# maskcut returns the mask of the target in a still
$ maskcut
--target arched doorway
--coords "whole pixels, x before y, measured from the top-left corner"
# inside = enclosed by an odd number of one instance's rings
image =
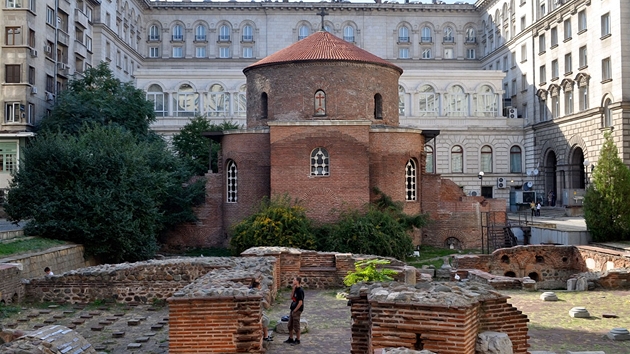
[[[561,191],[558,191],[557,186],[557,162],[556,155],[554,151],[549,151],[546,157],[545,162],[545,195],[543,196],[543,200],[547,200],[546,196],[547,196],[550,191],[554,191],[554,192],[559,200],[561,197]]]
[[[580,147],[576,147],[571,155],[569,164],[568,187],[571,189],[585,189],[585,183],[584,156],[583,151]]]

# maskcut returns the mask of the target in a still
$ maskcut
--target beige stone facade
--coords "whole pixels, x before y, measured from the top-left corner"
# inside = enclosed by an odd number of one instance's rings
[[[455,181],[468,195],[482,195],[509,199],[511,191],[518,191],[528,181],[544,200],[552,189],[562,202],[562,190],[585,187],[584,160],[596,165],[604,129],[611,129],[624,161],[630,161],[630,141],[625,133],[627,120],[624,79],[627,69],[623,34],[630,18],[630,5],[620,0],[480,0],[470,4],[372,3],[238,2],[45,0],[3,0],[1,11],[3,40],[0,50],[2,83],[0,90],[2,104],[0,136],[3,156],[0,188],[7,188],[11,170],[16,170],[23,141],[32,135],[33,124],[44,116],[56,96],[72,76],[105,59],[119,78],[132,81],[155,101],[158,120],[152,128],[167,136],[174,134],[194,115],[202,115],[215,122],[230,120],[245,124],[246,90],[243,68],[321,29],[321,18],[316,14],[321,6],[326,7],[325,30],[405,69],[399,81],[401,126],[442,131],[429,145],[432,171]],[[484,180],[477,179],[478,171],[484,171]]]

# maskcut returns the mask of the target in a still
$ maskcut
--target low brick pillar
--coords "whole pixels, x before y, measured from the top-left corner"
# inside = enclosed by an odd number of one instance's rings
[[[253,294],[248,296],[217,296],[206,298],[169,298],[169,353],[263,353],[262,336],[262,308],[261,304],[262,296],[258,294]]]
[[[370,310],[367,298],[367,291],[360,291],[357,289],[351,292],[347,297],[351,307],[351,314],[352,322],[351,331],[352,335],[351,348],[351,354],[363,354],[368,352],[369,339],[370,333]]]

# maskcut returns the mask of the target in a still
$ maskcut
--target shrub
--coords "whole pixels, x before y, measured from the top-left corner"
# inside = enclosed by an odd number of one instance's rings
[[[376,282],[389,281],[393,280],[392,276],[399,274],[395,271],[387,268],[377,269],[377,266],[382,266],[390,263],[390,261],[379,259],[372,259],[356,262],[355,265],[355,271],[347,273],[349,274],[344,278],[344,284],[347,286],[351,286],[359,282]]]
[[[293,247],[305,249],[315,249],[315,241],[310,220],[306,215],[305,210],[297,200],[291,200],[289,196],[285,195],[271,199],[266,198],[259,204],[257,212],[234,226],[230,243],[233,254],[239,254],[248,248],[262,246],[276,246]]]
[[[414,215],[410,216],[403,213],[401,204],[392,202],[392,199],[376,190],[374,191],[382,196],[373,204],[366,207],[366,211],[356,210],[349,210],[341,213],[339,221],[335,224],[325,226],[318,230],[318,250],[329,251],[368,254],[404,259],[405,256],[413,252],[413,245],[409,232],[415,227],[421,227],[426,224],[426,215]]]

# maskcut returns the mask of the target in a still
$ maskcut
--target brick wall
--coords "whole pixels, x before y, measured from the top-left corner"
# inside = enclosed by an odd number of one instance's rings
[[[85,268],[81,270],[51,277],[44,277],[32,279],[26,286],[26,295],[29,300],[38,302],[87,303],[99,299],[112,299],[118,302],[149,302],[153,299],[165,299],[197,278],[206,274],[218,266],[208,263],[198,263],[191,261],[168,264],[147,262],[135,263],[126,267],[116,268],[110,271],[97,267],[98,271],[90,271],[91,268]]]
[[[169,247],[176,248],[201,247],[214,247],[221,248],[229,246],[222,220],[223,196],[223,173],[210,173],[205,174],[205,200],[203,204],[193,209],[198,220],[192,223],[181,224],[167,234],[163,239],[163,243]]]
[[[24,287],[21,281],[21,272],[17,264],[0,264],[0,280],[0,303],[16,303],[22,300],[24,296]]]
[[[354,63],[335,61],[322,61],[318,62],[291,63],[257,67],[244,72],[247,79],[247,127],[264,126],[269,121],[307,120],[320,119],[348,120],[363,119],[389,125],[398,125],[399,116],[398,109],[398,79],[401,73],[390,67],[365,63]],[[319,88],[326,93],[326,116],[314,116],[314,95]],[[374,120],[374,97],[377,92],[382,95],[383,120]],[[261,119],[261,96],[264,91],[268,96],[268,112],[267,119]]]
[[[442,179],[438,174],[425,174],[422,179],[422,211],[430,215],[431,223],[422,229],[422,243],[438,247],[447,247],[446,240],[450,238],[458,239],[456,245],[462,249],[468,249],[481,248],[481,224],[483,213],[490,213],[494,222],[500,225],[505,224],[507,217],[505,206],[505,200],[499,199],[486,199],[482,197],[465,196],[461,189],[453,182],[447,179]]]
[[[487,299],[481,303],[480,311],[479,328],[478,332],[493,331],[500,332],[508,334],[513,346],[513,354],[526,354],[528,346],[527,341],[529,339],[527,323],[529,322],[527,316],[507,302],[508,297],[502,296],[494,299]]]
[[[261,296],[257,295],[250,296],[198,298],[189,299],[169,298],[169,353],[264,353],[262,342],[262,317]]]
[[[582,261],[582,271],[598,271],[602,272],[616,268],[630,268],[630,257],[627,253],[609,249],[589,246],[576,246]]]

